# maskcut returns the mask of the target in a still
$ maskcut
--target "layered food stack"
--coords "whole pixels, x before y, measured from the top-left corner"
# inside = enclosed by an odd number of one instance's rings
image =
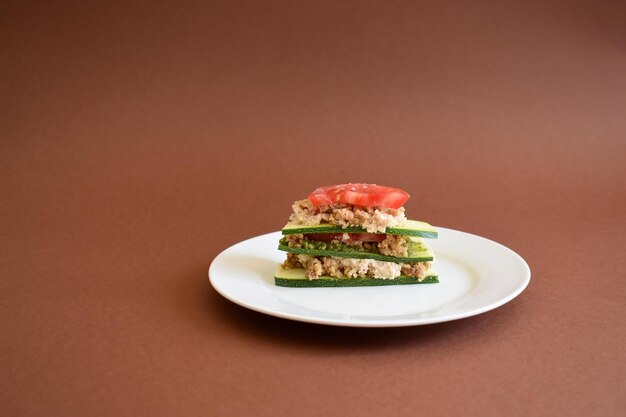
[[[287,252],[287,258],[277,269],[275,275],[275,285],[293,287],[335,287],[430,283],[437,283],[439,278],[431,266],[435,256],[423,238],[437,238],[437,230],[427,223],[406,219],[403,205],[409,199],[410,195],[401,189],[368,184],[343,184],[318,188],[305,199],[294,202],[289,222],[283,229],[278,249]]]

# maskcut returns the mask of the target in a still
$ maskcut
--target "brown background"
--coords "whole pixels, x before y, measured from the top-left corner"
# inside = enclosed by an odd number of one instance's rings
[[[316,415],[619,416],[626,410],[625,216],[626,206],[626,13],[624,2],[442,2],[89,2],[2,2],[0,9],[0,414],[8,416],[115,415],[312,416]],[[210,287],[205,271],[218,252],[241,240],[282,227],[291,203],[319,185],[349,181],[401,186],[413,195],[407,206],[410,217],[486,236],[513,248],[527,260],[534,274],[529,287],[518,299],[490,313],[451,323],[400,329],[345,329],[291,322],[248,311],[225,301]]]

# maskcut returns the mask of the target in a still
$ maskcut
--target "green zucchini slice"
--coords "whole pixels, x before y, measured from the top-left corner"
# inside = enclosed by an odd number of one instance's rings
[[[298,224],[288,223],[282,230],[283,235],[291,234],[322,233],[368,233],[366,229],[359,227],[351,227],[343,228],[339,226],[328,224],[322,224],[310,226]],[[404,226],[388,227],[384,233],[389,234],[429,238],[437,238],[438,234],[437,230],[431,225],[424,222],[412,220],[407,220]]]
[[[371,286],[400,285],[439,283],[438,277],[434,271],[430,271],[424,279],[420,282],[416,277],[402,276],[391,279],[365,278],[347,278],[323,277],[311,280],[305,277],[305,270],[300,268],[292,269],[285,269],[279,265],[275,273],[275,283],[277,286],[302,288],[321,287],[348,287]]]
[[[301,248],[289,247],[284,238],[279,241],[278,249],[286,252],[316,256],[330,256],[347,258],[370,259],[393,262],[418,262],[433,261],[434,257],[433,253],[429,247],[415,238],[410,238],[409,247],[409,257],[396,257],[384,255],[377,252],[363,251],[342,243],[334,244],[319,242],[306,241],[306,246]]]

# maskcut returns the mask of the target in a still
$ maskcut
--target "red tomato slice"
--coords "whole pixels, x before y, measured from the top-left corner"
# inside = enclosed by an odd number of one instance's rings
[[[351,233],[349,234],[350,240],[356,241],[369,242],[381,242],[386,239],[386,235],[384,234],[368,233]]]
[[[304,234],[303,236],[308,239],[311,240],[325,242],[329,243],[333,240],[341,240],[341,234],[325,233],[311,233],[309,234]]]
[[[353,184],[349,183],[345,184],[320,187],[311,193],[307,198],[315,205],[348,204],[365,207],[379,207],[396,209],[401,207],[411,196],[403,190],[396,188],[381,186],[374,184]]]

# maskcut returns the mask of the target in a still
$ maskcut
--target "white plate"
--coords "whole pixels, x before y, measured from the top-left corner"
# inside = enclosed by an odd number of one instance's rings
[[[526,262],[517,254],[503,245],[479,236],[439,227],[439,239],[427,239],[435,254],[434,268],[438,272],[440,283],[375,287],[329,288],[290,288],[274,286],[273,275],[277,264],[284,260],[285,253],[276,249],[282,233],[276,232],[252,238],[231,246],[216,257],[209,268],[209,277],[213,286],[222,296],[235,303],[252,310],[283,318],[321,324],[357,327],[389,327],[421,325],[455,320],[483,313],[496,308],[511,300],[523,291],[530,281],[530,270]]]

